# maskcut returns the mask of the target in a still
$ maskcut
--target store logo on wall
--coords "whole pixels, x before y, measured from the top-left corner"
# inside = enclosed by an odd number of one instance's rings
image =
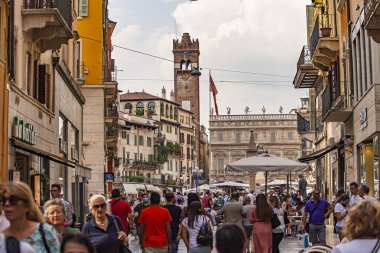
[[[36,133],[34,129],[34,125],[19,119],[16,115],[13,119],[12,132],[12,137],[32,145],[36,145]]]
[[[368,126],[368,121],[367,123],[368,117],[367,112],[367,108],[364,109],[364,110],[359,113],[359,117],[360,121],[361,129],[362,130]]]

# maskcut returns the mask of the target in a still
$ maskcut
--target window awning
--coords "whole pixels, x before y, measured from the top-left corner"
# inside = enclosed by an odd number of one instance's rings
[[[136,189],[139,191],[145,191],[146,189],[144,184],[134,184]]]
[[[158,187],[150,184],[145,184],[147,192],[148,191],[154,191],[159,192],[162,190]]]
[[[10,141],[12,145],[16,148],[32,153],[41,157],[43,157],[55,162],[74,168],[75,168],[75,163],[72,161],[66,159],[59,156],[40,149],[34,146],[21,141],[11,137]]]
[[[124,188],[126,194],[137,194],[137,192],[136,188],[134,184],[123,184],[123,188]]]
[[[319,158],[323,156],[331,151],[335,149],[341,145],[341,142],[337,142],[337,143],[330,145],[324,148],[312,153],[308,155],[298,159],[301,162],[305,162],[318,159]]]
[[[86,177],[90,179],[91,177],[91,168],[78,164],[75,164],[75,166],[76,174],[82,177]]]

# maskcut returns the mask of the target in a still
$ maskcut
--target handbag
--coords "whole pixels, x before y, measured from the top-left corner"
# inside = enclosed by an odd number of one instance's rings
[[[123,243],[119,241],[119,253],[132,253],[128,247],[123,244]],[[113,216],[112,215],[113,222],[116,228],[117,232],[120,232],[120,230],[117,222]]]
[[[196,239],[197,243],[202,246],[211,246],[213,243],[213,237],[212,230],[211,232],[207,221],[206,220],[205,216],[203,216],[203,221],[204,221],[199,231]]]
[[[274,229],[280,226],[281,224],[281,223],[276,213],[273,212],[271,219],[272,230],[273,229]]]

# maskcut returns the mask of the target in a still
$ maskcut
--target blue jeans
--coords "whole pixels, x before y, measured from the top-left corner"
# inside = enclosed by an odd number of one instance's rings
[[[178,253],[178,247],[179,241],[175,240],[177,239],[172,239],[171,244],[172,249],[171,253]]]
[[[189,253],[211,253],[211,247],[209,246],[198,246],[194,248],[190,248],[189,250]]]
[[[309,237],[310,241],[313,245],[318,244],[325,244],[326,242],[326,226],[324,225],[319,225],[309,224]]]

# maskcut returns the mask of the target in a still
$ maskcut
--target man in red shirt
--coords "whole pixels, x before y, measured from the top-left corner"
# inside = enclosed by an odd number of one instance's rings
[[[112,199],[109,203],[111,206],[111,211],[112,215],[117,216],[121,219],[124,229],[128,235],[130,226],[129,226],[133,221],[133,217],[132,210],[129,204],[125,201],[121,199],[120,189],[114,188],[111,193]]]
[[[150,198],[150,206],[142,211],[138,221],[141,227],[141,231],[140,246],[143,253],[167,253],[171,251],[171,223],[172,219],[170,214],[168,210],[159,206],[160,202],[160,195],[156,192],[152,192]]]

